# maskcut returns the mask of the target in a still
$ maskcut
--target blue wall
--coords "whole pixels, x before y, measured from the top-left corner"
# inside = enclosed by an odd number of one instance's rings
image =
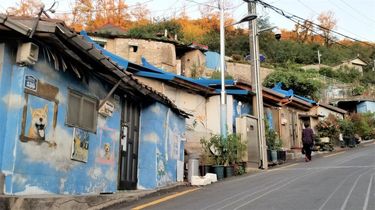
[[[357,112],[361,113],[370,112],[374,113],[375,111],[375,102],[369,101],[364,101],[366,102],[362,102],[357,105]]]
[[[46,62],[40,61],[32,67],[21,67],[7,63],[1,72],[0,99],[0,117],[9,120],[3,121],[6,126],[0,126],[0,142],[4,142],[2,149],[2,161],[1,170],[6,176],[6,194],[42,194],[47,193],[70,194],[80,194],[106,192],[114,192],[117,188],[117,166],[119,146],[120,114],[121,110],[120,103],[111,97],[110,101],[115,104],[115,110],[112,117],[105,118],[99,115],[96,133],[89,133],[89,140],[88,159],[86,163],[72,160],[71,155],[73,140],[73,128],[66,125],[68,87],[101,100],[110,88],[91,77],[88,83],[82,82],[70,73],[52,69]],[[46,139],[49,143],[38,143],[33,141],[21,142],[20,139],[23,108],[26,103],[24,89],[25,75],[36,77],[40,83],[47,83],[58,88],[57,101],[58,99],[57,123],[54,129],[52,125],[54,103],[35,96],[30,96],[27,105],[35,109],[42,109],[44,102],[48,108]],[[110,144],[110,155],[109,159],[103,156],[105,143]],[[10,51],[6,49],[6,56],[10,56]]]
[[[3,162],[2,159],[4,148],[4,143],[6,126],[4,126],[7,122],[8,103],[9,103],[8,93],[10,93],[10,89],[11,81],[10,83],[12,65],[10,55],[11,53],[8,48],[5,48],[5,44],[4,43],[0,44],[0,55],[4,55],[0,57],[0,111],[0,117],[1,121],[0,132],[0,168]]]
[[[141,133],[139,149],[139,171],[138,188],[143,189],[152,189],[158,187],[162,187],[177,181],[177,161],[183,161],[184,153],[184,142],[183,142],[185,131],[185,120],[160,103],[155,103],[147,106],[144,106],[141,115]]]

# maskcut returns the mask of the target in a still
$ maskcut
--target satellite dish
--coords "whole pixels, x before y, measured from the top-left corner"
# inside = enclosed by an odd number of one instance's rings
[[[211,145],[210,148],[211,153],[216,156],[219,156],[220,154],[216,147],[213,145]]]

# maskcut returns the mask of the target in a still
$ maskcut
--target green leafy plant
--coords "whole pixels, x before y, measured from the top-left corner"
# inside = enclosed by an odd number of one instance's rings
[[[203,138],[200,141],[203,150],[206,155],[213,160],[214,164],[219,165],[227,165],[242,161],[241,158],[246,148],[246,146],[241,140],[240,136],[236,134],[229,134],[226,139],[219,135],[212,135],[209,139]]]
[[[270,128],[268,121],[265,121],[265,134],[266,142],[268,149],[273,150],[280,150],[282,147],[282,142],[278,135],[274,130]]]

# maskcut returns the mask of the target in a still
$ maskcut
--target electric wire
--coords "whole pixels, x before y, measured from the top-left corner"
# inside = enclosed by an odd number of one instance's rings
[[[345,1],[343,0],[339,0],[348,7],[350,8],[357,13],[368,20],[373,23],[375,23],[375,20],[374,20],[371,18],[365,15],[360,11],[354,7],[353,7]]]
[[[368,39],[360,35],[354,33],[340,26],[336,25],[336,27],[346,32],[351,34],[352,35],[359,37],[364,40],[368,41],[370,40],[366,40]],[[309,6],[302,2],[302,0],[297,0],[298,2],[306,8],[313,12],[314,14],[318,16],[319,14],[318,12],[313,9]],[[331,1],[328,2],[332,3]],[[335,6],[337,6],[336,3]]]
[[[255,2],[257,2],[261,4],[263,6],[268,8],[285,17],[291,20],[294,18],[303,22],[306,21],[308,21],[313,25],[317,27],[321,30],[328,31],[335,34],[346,38],[372,47],[375,47],[375,45],[373,45],[363,41],[357,39],[344,34],[331,29],[325,27],[308,20],[305,19],[298,16],[285,11],[279,8],[269,4],[261,0],[255,0]],[[298,22],[297,20],[296,22]]]

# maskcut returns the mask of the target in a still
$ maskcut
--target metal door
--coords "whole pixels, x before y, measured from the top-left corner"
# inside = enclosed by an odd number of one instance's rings
[[[119,182],[118,190],[131,190],[136,189],[137,183],[138,152],[139,134],[139,128],[140,108],[139,103],[125,98],[123,105],[122,115],[121,132],[120,152],[119,165]]]

